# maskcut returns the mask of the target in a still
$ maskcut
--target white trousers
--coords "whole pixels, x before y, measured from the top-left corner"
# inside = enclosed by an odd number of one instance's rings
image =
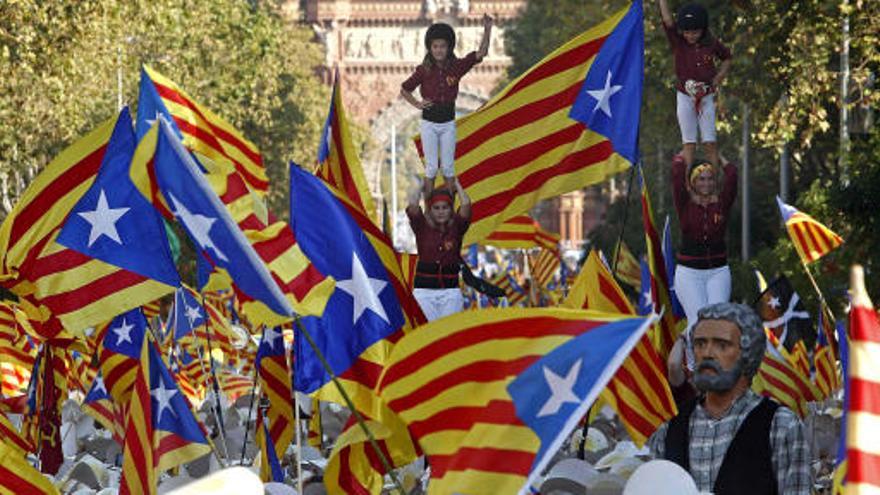
[[[716,142],[716,133],[715,122],[716,114],[714,100],[714,94],[708,94],[701,99],[699,116],[695,107],[695,98],[676,90],[677,100],[677,115],[683,144],[697,143],[698,131],[703,143]]]
[[[460,288],[437,289],[415,288],[413,292],[415,298],[418,302],[427,320],[431,321],[462,311],[464,304],[464,299]]]
[[[708,269],[696,269],[677,264],[674,279],[674,285],[677,297],[687,317],[686,337],[689,344],[692,334],[691,330],[697,320],[699,310],[708,305],[720,302],[729,302],[731,290],[731,279],[730,268],[726,265],[721,267]],[[694,358],[690,344],[686,349],[687,364],[690,369],[694,370]]]
[[[455,177],[454,160],[456,141],[456,131],[455,120],[439,124],[422,119],[421,124],[421,138],[426,167],[426,177],[432,179],[436,177],[438,170],[438,163],[444,177]]]

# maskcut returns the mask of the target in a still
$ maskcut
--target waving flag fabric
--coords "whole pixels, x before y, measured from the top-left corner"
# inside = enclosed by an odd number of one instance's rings
[[[644,38],[642,4],[634,1],[630,8],[624,9],[560,47],[508,85],[479,110],[458,120],[455,165],[458,178],[472,200],[472,222],[463,242],[468,244],[485,239],[506,220],[524,212],[541,200],[602,181],[608,176],[625,169],[637,161],[637,142],[642,94]]]
[[[210,448],[202,428],[193,415],[185,398],[180,391],[151,339],[145,338],[139,353],[139,365],[129,408],[123,457],[122,477],[119,490],[119,494],[156,494],[158,476],[160,472],[193,460],[210,452]]]
[[[49,479],[45,477],[29,463],[24,454],[4,443],[0,443],[0,494],[7,495],[18,495],[22,494],[41,495],[60,494],[58,490]]]
[[[328,303],[328,311],[320,318],[306,317],[301,322],[316,340],[335,372],[340,375],[350,368],[358,356],[375,343],[390,336],[405,324],[397,293],[391,285],[388,273],[372,245],[346,209],[319,180],[295,166],[291,166],[291,220],[298,239],[304,251],[321,271],[337,279],[337,288]],[[311,393],[327,383],[329,378],[298,331],[296,390]],[[313,214],[317,211],[323,212],[320,216]]]
[[[852,308],[850,314],[850,340],[848,352],[848,398],[846,416],[846,445],[847,465],[845,495],[866,495],[880,492],[880,454],[877,447],[876,432],[880,430],[880,367],[877,362],[877,357],[880,353],[880,322],[874,307],[864,288],[863,276],[854,275],[851,290],[852,296]],[[853,270],[861,272],[861,268],[857,267]]]
[[[318,269],[337,280],[336,290],[328,302],[327,309],[321,318],[307,317],[300,321],[312,336],[361,412],[381,425],[381,430],[374,430],[394,466],[410,463],[417,455],[417,449],[399,419],[378,401],[373,391],[392,347],[402,334],[423,321],[424,317],[407,286],[396,254],[389,240],[361,211],[320,180],[292,164],[290,169],[291,185],[291,223],[302,248]],[[353,471],[361,473],[361,483],[382,489],[384,470],[362,454],[371,447],[362,444],[367,440],[355,432],[342,441],[338,440],[330,461],[333,466],[344,465],[346,470],[328,467],[328,472],[336,473],[344,478],[324,477],[328,486],[343,486],[354,482]],[[321,400],[340,402],[341,398],[300,331],[295,331],[296,367],[296,391],[316,392]],[[322,211],[321,217],[314,215],[314,211]]]
[[[831,230],[808,215],[785,203],[777,196],[777,203],[788,233],[803,263],[808,264],[813,262],[840,246],[843,242],[842,238]]]
[[[650,274],[653,311],[662,315],[658,323],[657,331],[652,333],[655,347],[664,361],[671,350],[679,333],[678,323],[681,319],[676,317],[673,310],[666,264],[662,251],[661,240],[655,224],[653,210],[646,183],[641,167],[638,167],[638,174],[641,190],[643,224],[645,231],[647,262]]]
[[[261,194],[265,194],[268,189],[268,182],[261,156],[256,146],[241,135],[231,124],[196,102],[184,91],[173,82],[149,67],[144,66],[142,71],[138,112],[138,136],[145,134],[151,120],[155,120],[158,114],[172,118],[177,135],[187,147],[207,157],[216,163],[229,163],[244,177],[250,187]]]
[[[546,288],[551,282],[557,271],[560,267],[561,261],[556,247],[554,250],[541,249],[538,255],[529,257],[531,279],[536,288]]]
[[[146,321],[140,308],[136,308],[113,319],[109,326],[104,338],[100,353],[99,362],[106,389],[116,402],[120,404],[127,404],[137,375],[142,344],[146,333]]]
[[[180,279],[167,241],[165,228],[161,216],[137,190],[129,177],[129,166],[136,147],[135,135],[127,107],[121,113],[108,144],[104,162],[94,183],[75,205],[57,238],[57,242],[83,254],[167,285],[167,293],[180,284]]]
[[[15,307],[7,301],[0,301],[0,362],[31,369],[34,365],[36,357],[36,348],[31,341],[30,337],[22,327],[28,323],[26,317]]]
[[[841,384],[840,374],[838,370],[837,361],[834,355],[832,347],[828,343],[827,333],[823,329],[826,324],[820,312],[819,323],[819,330],[816,345],[813,356],[813,360],[815,369],[815,383],[821,394],[821,400],[829,397],[840,388]],[[834,330],[830,331],[833,335]]]
[[[106,153],[107,145],[119,119],[110,119],[59,154],[32,182],[0,227],[0,250],[3,254],[1,282],[21,299],[20,303],[33,306],[29,314],[35,320],[34,329],[45,338],[53,338],[65,329],[75,333],[105,321],[108,314],[116,314],[154,299],[168,290],[165,285],[84,255],[54,242],[61,226],[68,214],[93,183],[104,160],[110,158]]]
[[[242,292],[266,305],[283,321],[293,315],[293,310],[264,264],[212,189],[192,158],[183,147],[167,123],[160,117],[155,144],[154,167],[157,184],[166,202],[197,248],[208,257],[214,266],[224,269]]]
[[[317,271],[303,254],[287,224],[268,211],[259,191],[265,191],[260,180],[248,175],[249,166],[229,166],[229,158],[241,165],[247,165],[247,149],[252,147],[233,129],[220,119],[201,107],[172,82],[146,67],[142,75],[137,127],[139,139],[146,136],[157,115],[164,116],[177,136],[183,136],[183,145],[198,157],[198,161],[208,169],[208,182],[246,236],[261,260],[266,264],[275,281],[298,313],[320,315],[333,288],[333,281]],[[153,150],[147,145],[137,157],[140,181],[134,181],[141,191],[169,220],[172,216],[155,183],[149,180]],[[253,323],[271,325],[281,323],[271,310],[258,300],[239,291],[239,299]],[[205,279],[200,281],[200,290],[206,282],[214,289],[229,288],[230,281],[224,273],[212,270],[200,256],[198,266]],[[228,140],[219,132],[225,129]],[[242,154],[233,153],[237,148]]]
[[[85,397],[81,406],[84,412],[90,415],[112,434],[114,439],[121,445],[124,445],[124,441],[126,421],[126,410],[124,406],[118,403],[110,396],[104,383],[102,374],[99,372]]]
[[[544,229],[533,219],[526,215],[519,215],[505,221],[497,227],[495,231],[479,243],[507,249],[541,247],[553,251],[557,250],[561,238],[559,234],[550,232]]]
[[[795,412],[803,419],[808,412],[807,402],[818,400],[819,393],[808,376],[804,376],[784,353],[784,349],[770,330],[765,329],[768,338],[767,347],[761,364],[752,384],[752,388],[756,393],[770,397]]]
[[[294,416],[291,377],[281,331],[269,328],[264,331],[257,354],[256,362],[263,392],[270,402],[265,414],[261,416],[257,426],[263,434],[258,438],[262,453],[261,474],[263,481],[272,481],[276,473],[273,467],[273,458],[275,463],[282,457],[294,438],[296,425]]]
[[[641,447],[660,425],[675,416],[677,409],[666,377],[665,366],[651,343],[650,337],[646,334],[639,341],[603,391],[601,397],[614,408],[634,442]],[[635,311],[626,296],[596,252],[592,249],[562,307],[577,309],[589,309],[610,313],[634,315]]]
[[[383,400],[402,417],[428,457],[431,468],[431,491],[438,493],[483,493],[489,485],[497,493],[523,493],[531,481],[539,474],[645,332],[651,319],[621,319],[619,315],[564,309],[518,309],[508,308],[459,313],[426,325],[422,330],[408,334],[396,346],[379,388]]]
[[[669,291],[671,302],[671,309],[675,317],[681,322],[686,316],[683,308],[678,300],[674,284],[676,264],[675,253],[672,242],[672,238],[669,215],[665,220],[662,242],[662,250],[667,276],[669,283]]]
[[[610,264],[612,271],[618,279],[625,283],[634,289],[640,289],[641,275],[640,264],[626,244],[622,240],[615,248],[615,252]]]
[[[374,218],[377,211],[352,140],[341,93],[341,84],[338,69],[335,74],[331,103],[323,129],[318,152],[318,167],[315,174],[327,183],[345,195],[356,207],[370,218]]]
[[[813,346],[815,342],[816,331],[809,315],[804,306],[802,301],[788,279],[783,274],[767,286],[754,305],[756,311],[764,321],[764,325],[772,331],[777,339],[784,345],[786,350],[793,351],[796,342],[805,341],[808,346]]]

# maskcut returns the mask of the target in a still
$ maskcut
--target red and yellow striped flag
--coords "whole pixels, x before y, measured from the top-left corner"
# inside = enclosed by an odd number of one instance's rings
[[[810,379],[809,374],[805,375],[798,371],[793,363],[794,359],[786,352],[771,330],[764,328],[767,336],[767,348],[757,374],[752,383],[752,389],[758,394],[770,397],[793,411],[803,419],[808,412],[807,402],[818,400],[820,393]]]
[[[28,334],[34,331],[27,332],[23,329],[24,325],[30,326],[25,315],[19,310],[6,301],[1,301],[0,306],[0,362],[29,369],[33,368],[36,357],[36,348],[29,339]]]
[[[529,256],[529,266],[531,279],[537,288],[546,288],[552,280],[560,266],[561,260],[556,250],[541,249],[537,256]]]
[[[648,263],[651,279],[651,290],[655,314],[663,313],[657,324],[657,328],[651,332],[653,341],[658,353],[664,361],[671,351],[679,332],[679,322],[673,313],[666,266],[662,250],[661,238],[655,224],[653,210],[645,179],[640,166],[637,173],[641,186],[642,212],[645,234]]]
[[[337,70],[335,75],[331,103],[324,126],[318,151],[318,168],[314,173],[329,185],[335,188],[348,198],[353,205],[366,214],[368,218],[375,219],[377,211],[355,148],[352,139],[341,93],[340,77]]]
[[[843,243],[843,239],[831,230],[808,215],[785,203],[777,196],[777,203],[787,230],[792,241],[803,263],[808,264],[814,262],[838,247]]]
[[[258,372],[262,389],[269,402],[269,406],[264,415],[260,415],[260,420],[257,425],[257,442],[262,445],[265,441],[263,422],[268,420],[268,434],[272,441],[270,445],[274,446],[276,459],[281,459],[294,438],[296,426],[294,416],[291,378],[282,336],[280,329],[265,329],[259,348],[257,359]],[[264,483],[273,480],[269,459],[263,458],[260,465],[260,473]]]
[[[568,431],[573,428],[644,332],[649,321],[596,312],[558,308],[548,309],[503,308],[461,313],[428,324],[420,331],[410,333],[397,344],[378,389],[388,406],[402,417],[427,456],[431,467],[431,491],[438,493],[483,493],[490,487],[492,493],[521,493],[526,484],[555,453]],[[588,358],[578,358],[585,347],[595,353]],[[603,379],[595,381],[584,377],[584,373]]]
[[[861,266],[853,266],[851,278],[852,309],[850,313],[850,342],[847,378],[849,382],[849,401],[846,416],[846,454],[847,470],[844,491],[845,495],[866,495],[880,493],[880,451],[877,444],[877,433],[880,429],[880,367],[877,362],[877,357],[880,353],[880,321],[864,285],[864,274]]]
[[[144,98],[144,86],[150,84],[180,130],[184,146],[196,153],[206,157],[216,164],[220,165],[229,164],[243,177],[250,188],[264,196],[268,190],[268,180],[259,150],[228,122],[207,108],[200,105],[174,82],[149,67],[143,66],[141,98]]]
[[[821,394],[820,399],[824,399],[830,397],[841,385],[841,381],[840,374],[838,370],[837,361],[834,355],[832,347],[828,343],[825,331],[820,331],[818,336],[813,358],[814,361],[815,373],[814,383]]]
[[[641,290],[641,265],[623,240],[615,247],[615,252],[611,262],[611,267],[618,279],[637,290]]]
[[[631,438],[638,446],[642,446],[657,428],[678,413],[665,373],[665,366],[651,343],[650,336],[645,334],[611,380],[601,396],[618,414]],[[562,306],[574,309],[591,309],[604,312],[635,315],[635,310],[594,249],[588,257]],[[656,331],[657,327],[653,327],[649,332]]]
[[[626,20],[641,23],[641,9],[625,8],[603,22],[564,44],[509,84],[480,109],[456,121],[457,131],[455,166],[458,178],[472,200],[471,224],[462,244],[467,245],[484,240],[507,219],[523,213],[543,199],[552,197],[602,181],[608,176],[626,169],[632,163],[618,153],[610,140],[569,116],[583,89],[591,68],[607,39],[629,12],[634,15]]]
[[[21,299],[19,305],[30,305],[29,317],[35,319],[34,330],[44,338],[55,338],[66,328],[74,333],[107,320],[109,315],[114,315],[154,300],[168,292],[165,285],[89,257],[54,242],[67,215],[93,183],[104,157],[105,151],[116,122],[113,117],[63,151],[47,165],[28,187],[0,228],[0,250],[3,254],[0,281]]]
[[[557,250],[561,237],[558,233],[552,233],[542,228],[538,222],[526,215],[519,215],[505,221],[500,225],[486,238],[479,243],[507,249],[541,247],[553,251]]]
[[[50,494],[59,494],[58,490],[51,481],[33,467],[22,452],[9,446],[6,442],[0,442],[0,495],[16,495],[27,494],[31,495]]]

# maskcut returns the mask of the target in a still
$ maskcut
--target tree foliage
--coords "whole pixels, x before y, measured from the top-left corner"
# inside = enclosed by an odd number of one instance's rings
[[[85,0],[76,2],[20,0],[0,3],[0,111],[0,174],[30,176],[51,160],[54,155],[100,121],[111,117],[117,110],[118,78],[121,74],[123,102],[136,106],[140,66],[146,63],[178,83],[197,100],[228,120],[261,148],[271,183],[270,204],[276,212],[286,211],[286,161],[292,159],[300,163],[312,163],[329,93],[314,76],[314,68],[322,62],[320,47],[310,41],[310,31],[287,25],[266,3],[228,0],[205,2],[170,0],[119,2],[112,0]]]

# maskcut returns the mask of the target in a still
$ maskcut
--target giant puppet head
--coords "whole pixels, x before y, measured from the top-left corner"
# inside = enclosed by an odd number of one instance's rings
[[[756,373],[761,363],[765,349],[766,337],[760,317],[747,305],[726,302],[709,305],[700,310],[691,341],[692,350],[696,360],[696,372],[693,379],[696,387],[702,391],[725,391],[734,387],[742,376],[750,382]]]

